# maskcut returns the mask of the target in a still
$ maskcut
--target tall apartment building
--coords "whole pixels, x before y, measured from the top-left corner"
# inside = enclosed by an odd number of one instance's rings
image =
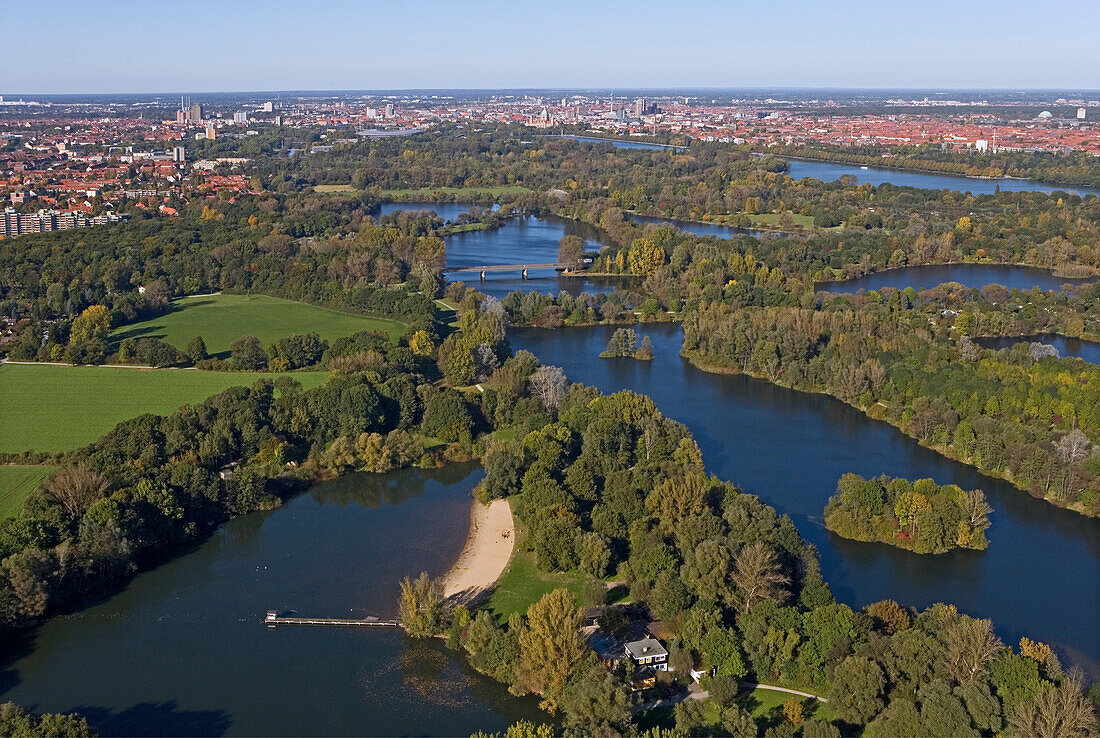
[[[190,105],[190,121],[196,123],[202,121],[205,117],[204,113],[205,113],[203,105],[198,103]]]
[[[108,214],[92,217],[79,212],[59,212],[55,210],[40,210],[36,213],[24,214],[16,212],[14,208],[6,208],[0,221],[0,238],[10,238],[19,235],[77,228],[129,220],[129,215]]]
[[[245,111],[238,111],[234,113],[233,120],[235,124],[242,125],[247,125],[248,121],[248,113]]]

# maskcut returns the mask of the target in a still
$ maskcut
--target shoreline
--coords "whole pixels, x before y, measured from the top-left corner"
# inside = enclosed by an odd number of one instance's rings
[[[451,605],[470,604],[488,592],[504,572],[512,557],[515,539],[515,525],[508,500],[501,498],[486,505],[474,499],[471,510],[469,530],[465,546],[456,560],[441,579],[445,598]]]

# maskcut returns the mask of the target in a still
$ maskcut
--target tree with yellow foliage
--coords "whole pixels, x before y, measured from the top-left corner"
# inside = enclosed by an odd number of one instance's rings
[[[87,308],[74,320],[70,335],[71,342],[76,343],[105,338],[110,330],[110,315],[107,307],[102,305],[94,305]]]
[[[638,238],[633,241],[628,253],[628,259],[631,273],[648,276],[665,263],[665,250],[648,238]]]

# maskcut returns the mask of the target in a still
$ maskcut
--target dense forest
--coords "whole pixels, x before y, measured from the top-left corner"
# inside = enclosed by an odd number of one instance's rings
[[[938,485],[931,478],[913,481],[883,477],[867,480],[853,474],[846,474],[839,481],[837,494],[830,498],[824,510],[824,520],[827,528],[841,536],[861,541],[879,541],[920,553],[942,553],[957,548],[984,549],[989,545],[984,533],[990,524],[989,517],[993,511],[980,490],[964,491],[956,485]]]

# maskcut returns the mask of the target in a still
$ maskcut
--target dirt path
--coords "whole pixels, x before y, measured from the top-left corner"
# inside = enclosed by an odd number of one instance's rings
[[[456,562],[443,577],[444,593],[452,605],[471,603],[487,591],[497,580],[506,568],[512,553],[515,534],[511,510],[507,500],[497,499],[486,505],[475,501],[471,515],[471,525],[466,545]]]

